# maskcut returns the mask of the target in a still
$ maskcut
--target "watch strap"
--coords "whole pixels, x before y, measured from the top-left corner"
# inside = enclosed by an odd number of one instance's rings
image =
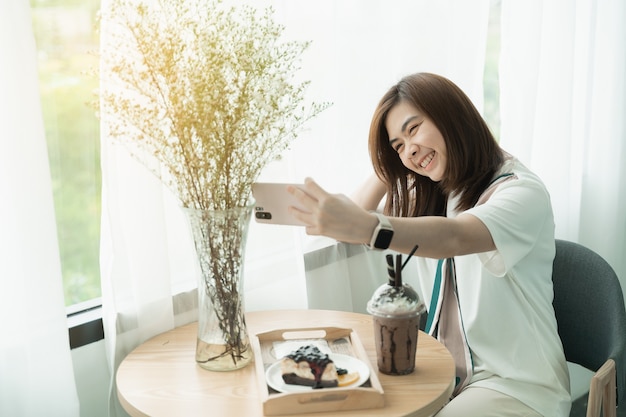
[[[373,232],[370,241],[369,245],[366,245],[371,249],[387,249],[393,235],[393,228],[388,218],[382,214],[377,212],[372,212],[378,217],[378,223]],[[380,234],[384,234],[386,238],[382,243],[380,240]]]

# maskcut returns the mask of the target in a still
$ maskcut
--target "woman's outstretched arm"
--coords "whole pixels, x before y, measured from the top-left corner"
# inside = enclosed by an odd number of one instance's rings
[[[389,219],[394,229],[394,235],[389,249],[408,254],[415,245],[420,245],[416,253],[420,256],[440,259],[460,255],[490,251],[496,249],[489,231],[482,221],[470,214],[462,214],[454,218],[435,216],[413,217],[406,218],[390,217]],[[310,178],[305,181],[303,189],[291,186],[288,190],[307,208],[306,212],[290,206],[291,215],[307,224],[306,228],[307,234],[326,236],[346,243],[361,244],[368,244],[378,221],[377,217],[368,211],[371,206],[365,208],[357,204],[345,195],[328,193]]]

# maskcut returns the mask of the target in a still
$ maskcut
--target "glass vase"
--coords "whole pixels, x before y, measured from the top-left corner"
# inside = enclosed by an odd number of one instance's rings
[[[195,361],[203,368],[215,371],[226,371],[239,369],[251,362],[253,355],[245,322],[243,290],[243,275],[244,257],[248,231],[253,205],[218,211],[211,210],[185,209],[189,219],[201,272],[198,288],[198,330]]]

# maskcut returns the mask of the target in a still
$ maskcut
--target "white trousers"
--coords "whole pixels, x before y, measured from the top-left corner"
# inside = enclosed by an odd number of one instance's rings
[[[470,386],[466,388],[457,396],[443,407],[434,417],[543,417],[531,408],[514,398],[496,391],[490,389]]]

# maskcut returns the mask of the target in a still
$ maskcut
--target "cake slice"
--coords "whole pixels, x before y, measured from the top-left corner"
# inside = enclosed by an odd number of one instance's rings
[[[281,361],[281,370],[283,381],[287,384],[310,386],[314,388],[336,387],[339,385],[338,376],[338,371],[334,363],[327,354],[322,353],[315,345],[307,345],[301,347],[287,355]]]

